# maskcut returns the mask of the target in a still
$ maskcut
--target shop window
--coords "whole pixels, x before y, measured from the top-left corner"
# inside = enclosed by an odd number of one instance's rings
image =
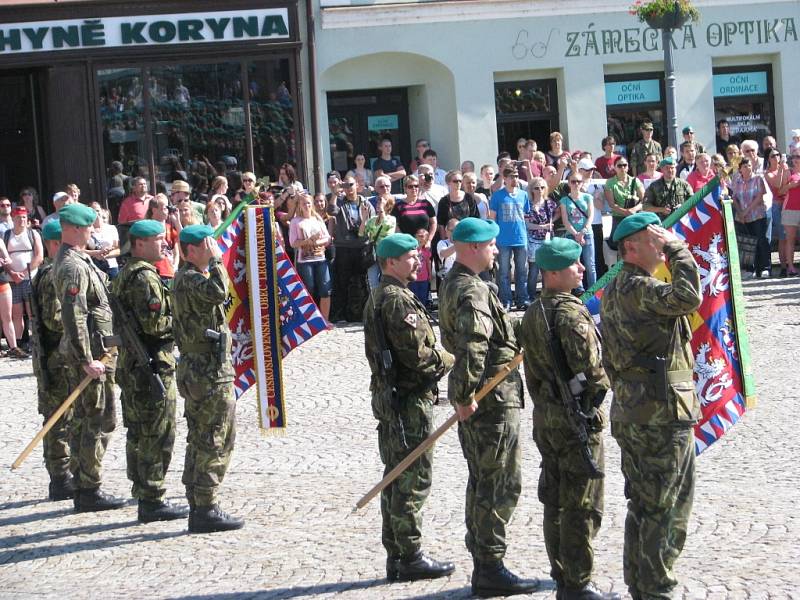
[[[759,65],[759,66],[715,68],[713,72],[713,83],[715,122],[726,119],[730,125],[731,142],[739,144],[746,139],[756,140],[761,148],[763,138],[775,133],[774,109],[774,100],[772,84],[772,71],[770,65]]]
[[[658,73],[642,73],[619,76],[609,76],[605,78],[605,89],[607,124],[608,134],[614,137],[617,143],[616,152],[625,156],[629,155],[630,149],[641,137],[639,130],[642,123],[649,121],[654,125],[654,139],[664,147],[667,143],[666,138],[666,117],[663,75]]]
[[[557,83],[555,79],[546,79],[499,83],[495,84],[495,99],[498,134],[498,146],[501,151],[507,151],[516,157],[516,143],[519,138],[534,139],[539,149],[546,152],[549,148],[549,134],[559,129]]]

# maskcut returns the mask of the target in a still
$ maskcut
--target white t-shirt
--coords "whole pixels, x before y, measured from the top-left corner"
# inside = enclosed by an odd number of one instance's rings
[[[25,230],[20,235],[15,235],[12,228],[6,247],[11,263],[11,270],[24,273],[27,280],[28,278],[27,266],[33,261],[34,252],[34,247],[31,242],[38,234],[38,232]],[[31,270],[30,275],[31,280],[36,275],[38,268]]]
[[[115,242],[118,244],[119,240],[119,235],[115,226],[110,224],[105,223],[101,225],[100,230],[94,230],[92,234],[97,243],[97,248],[99,249],[112,248]],[[116,268],[118,263],[116,258],[106,258],[109,268]]]
[[[317,232],[319,235],[319,240],[324,241],[329,240],[329,234],[324,222],[319,218],[309,218],[295,217],[290,221],[289,230],[289,240],[290,246],[299,240],[304,240],[309,238]],[[316,253],[299,248],[296,249],[296,262],[312,262],[325,260],[324,246],[317,247]]]
[[[442,263],[438,273],[440,277],[445,277],[454,264],[456,256],[454,252],[446,258],[442,258],[443,251],[453,246],[453,243],[448,239],[443,239],[438,242],[436,249],[438,255]]]

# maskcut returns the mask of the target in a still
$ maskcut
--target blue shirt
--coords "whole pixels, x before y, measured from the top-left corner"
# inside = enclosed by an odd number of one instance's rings
[[[499,228],[499,233],[496,239],[497,246],[506,247],[527,246],[527,232],[524,217],[530,210],[529,199],[527,193],[519,188],[511,195],[504,187],[492,194],[489,204],[490,210],[495,212],[495,218]]]
[[[568,218],[570,223],[575,230],[579,232],[586,227],[587,219],[589,212],[589,207],[593,200],[592,196],[586,193],[580,193],[579,198],[576,200],[569,196],[561,197],[560,204],[566,207]]]

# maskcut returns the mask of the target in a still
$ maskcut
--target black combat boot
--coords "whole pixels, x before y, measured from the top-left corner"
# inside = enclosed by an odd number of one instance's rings
[[[97,489],[82,489],[76,492],[74,499],[74,503],[76,512],[96,512],[121,508],[125,505],[126,501],[120,498],[117,498],[96,488]]]
[[[473,572],[471,587],[474,595],[481,597],[507,596],[532,593],[538,591],[541,583],[537,580],[523,580],[508,570],[500,560],[493,562],[475,562],[476,566]]]
[[[388,581],[397,581],[399,577],[398,567],[397,564],[400,558],[396,556],[387,556],[386,563],[386,576]]]
[[[226,531],[239,529],[244,526],[244,520],[236,518],[222,511],[216,503],[208,506],[197,506],[189,512],[189,531],[192,533],[207,533],[221,531]]]
[[[561,590],[559,598],[562,600],[621,600],[621,595],[615,592],[600,592],[593,583],[589,582],[587,585],[579,589],[575,589],[566,587]]]
[[[74,499],[76,490],[73,478],[69,475],[67,475],[61,479],[51,480],[49,487],[49,499],[53,501],[61,501],[70,499]]]
[[[397,580],[402,581],[412,581],[426,579],[434,579],[451,575],[455,569],[455,565],[451,562],[441,562],[431,558],[421,551],[419,551],[410,557],[397,559],[396,566],[398,575]]]
[[[174,520],[184,518],[190,513],[188,507],[174,505],[164,501],[155,501],[139,500],[138,505],[138,521],[145,523]]]

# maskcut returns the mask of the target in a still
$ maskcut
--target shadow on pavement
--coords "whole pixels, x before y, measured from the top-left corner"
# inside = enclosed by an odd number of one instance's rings
[[[29,499],[31,500],[26,500],[9,502],[0,504],[0,511],[26,507],[34,505],[45,502],[45,499]]]
[[[29,514],[6,518],[0,518],[0,528],[10,525],[19,525],[36,521],[39,521],[66,516],[74,513],[74,510],[71,506],[55,510]],[[0,545],[2,545],[2,538],[0,538]]]
[[[359,581],[345,581],[334,583],[321,583],[309,586],[299,586],[287,588],[268,589],[256,591],[252,590],[239,592],[190,595],[177,597],[173,600],[241,600],[250,599],[289,600],[295,598],[311,596],[317,594],[327,594],[361,590],[389,585],[385,578]],[[377,590],[375,597],[379,597]]]

